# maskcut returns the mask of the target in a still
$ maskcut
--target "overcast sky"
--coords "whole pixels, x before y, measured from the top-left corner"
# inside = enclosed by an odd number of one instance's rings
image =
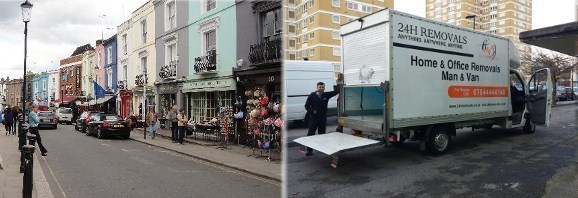
[[[36,72],[45,71],[49,69],[56,69],[60,60],[69,56],[79,46],[86,44],[95,45],[95,41],[101,38],[101,33],[104,28],[105,38],[112,36],[116,31],[116,26],[127,20],[135,9],[144,4],[148,0],[28,0],[34,4],[31,20],[29,24],[27,69]],[[21,77],[23,73],[24,29],[21,12],[20,5],[25,0],[0,0],[0,60],[3,60],[0,64],[0,77],[8,76],[12,79]],[[574,0],[534,0],[533,13],[533,28],[539,28],[574,21],[575,13],[575,7]],[[425,16],[425,0],[395,0],[395,9],[421,16]],[[105,14],[103,29],[99,15]]]

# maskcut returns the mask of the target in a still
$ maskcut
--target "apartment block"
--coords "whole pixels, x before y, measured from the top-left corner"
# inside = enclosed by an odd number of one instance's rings
[[[513,41],[516,45],[520,54],[531,54],[531,50],[530,46],[521,42],[518,37],[519,33],[525,31],[532,29],[532,0],[426,0],[426,18],[432,19],[451,24],[474,29],[474,18],[475,20],[475,29],[481,31],[505,37]]]
[[[334,62],[335,70],[339,72],[341,57],[341,43],[339,30],[341,25],[371,13],[387,8],[393,8],[394,4],[394,0],[286,0],[284,3],[284,27],[286,31],[284,33],[284,48],[285,49],[284,59],[289,60],[327,61]]]

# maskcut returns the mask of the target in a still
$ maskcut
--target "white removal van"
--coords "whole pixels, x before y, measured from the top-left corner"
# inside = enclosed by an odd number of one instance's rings
[[[336,78],[333,64],[331,62],[321,61],[284,61],[283,69],[284,79],[284,88],[286,96],[286,121],[307,121],[307,113],[304,105],[308,96],[313,92],[316,91],[316,85],[319,81],[325,83],[326,91],[333,91],[333,88],[336,84]],[[337,97],[333,97],[328,103],[328,116],[333,116],[337,115]]]
[[[467,127],[478,128],[490,128],[495,125],[505,128],[514,128],[521,127],[525,133],[533,133],[536,125],[549,126],[551,102],[552,86],[550,70],[544,69],[536,72],[529,81],[525,81],[518,71],[520,64],[516,46],[506,38],[443,23],[396,11],[386,9],[366,16],[341,26],[342,46],[342,61],[343,85],[340,85],[339,110],[339,126],[352,129],[356,134],[361,133],[364,138],[338,132],[299,138],[294,141],[334,157],[333,166],[337,166],[337,157],[340,152],[382,144],[400,144],[407,140],[420,140],[420,149],[428,151],[433,154],[445,153],[449,147],[451,138],[456,135],[456,129]],[[529,92],[528,87],[539,87]]]

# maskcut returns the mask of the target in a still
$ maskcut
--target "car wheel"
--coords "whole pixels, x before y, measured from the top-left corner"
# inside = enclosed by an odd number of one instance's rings
[[[90,136],[91,135],[90,130],[85,128],[84,130],[83,128],[83,132],[84,132],[86,136]]]
[[[53,129],[57,129],[57,125],[54,125]]]
[[[438,155],[447,152],[451,139],[448,128],[447,127],[441,126],[434,126],[431,131],[427,140],[426,144],[428,152],[429,152],[434,155]]]
[[[102,132],[100,128],[98,128],[97,131],[97,137],[98,139],[102,139],[103,137],[103,136]]]
[[[125,135],[124,134],[123,139],[130,139],[130,133]]]

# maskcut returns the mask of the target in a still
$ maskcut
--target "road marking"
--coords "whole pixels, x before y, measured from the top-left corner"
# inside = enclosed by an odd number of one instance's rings
[[[109,147],[111,147],[111,145],[107,144],[103,144],[105,143],[101,144],[101,145]]]
[[[42,158],[46,164],[48,169],[55,181],[63,196],[64,197],[66,198],[67,197],[66,194],[63,189],[61,185],[55,175],[49,164],[44,156],[42,156]]]
[[[123,151],[128,152],[138,152],[141,150],[132,150],[126,149],[122,149]]]

